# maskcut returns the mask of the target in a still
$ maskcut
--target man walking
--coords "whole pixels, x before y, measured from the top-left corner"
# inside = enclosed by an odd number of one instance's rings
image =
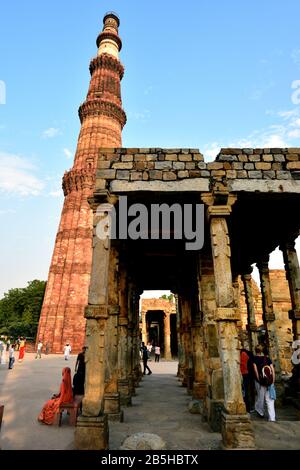
[[[69,343],[68,342],[64,348],[64,356],[65,360],[69,360],[70,355],[71,351],[71,347]]]
[[[36,360],[39,357],[41,360],[41,356],[43,344],[40,339],[37,346],[37,350],[35,358]]]
[[[148,366],[147,364],[148,358],[148,352],[147,348],[144,343],[143,341],[142,344],[142,348],[141,346],[142,353],[142,357],[144,369],[143,373],[145,376],[146,372],[146,368],[148,371],[148,375],[152,374],[152,372]]]

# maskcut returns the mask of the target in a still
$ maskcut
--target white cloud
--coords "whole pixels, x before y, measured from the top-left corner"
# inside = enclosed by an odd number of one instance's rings
[[[263,138],[261,146],[263,147],[270,148],[283,147],[287,147],[288,145],[281,135],[276,134],[272,134],[268,136],[266,136]]]
[[[63,196],[62,190],[56,190],[58,191],[53,191],[49,192],[49,196],[53,197],[54,198],[58,198]]]
[[[68,149],[69,148],[65,148],[64,147],[63,152],[67,159],[71,159],[73,156],[73,152]]]
[[[43,138],[48,139],[53,138],[62,133],[60,131],[58,128],[54,128],[52,127],[50,128],[49,128],[44,131],[43,130],[42,136]]]
[[[140,121],[144,121],[150,118],[150,114],[149,110],[145,110],[141,112],[137,112],[129,111],[128,114],[128,118],[134,119]]]
[[[1,152],[0,153],[0,191],[12,194],[17,194],[22,196],[39,195],[45,184],[34,175],[35,167],[26,159],[17,155]]]
[[[288,133],[288,137],[293,138],[293,139],[296,138],[300,138],[300,129],[295,129],[293,130]]]
[[[205,145],[204,148],[203,152],[205,157],[208,161],[213,160],[214,160],[220,151],[221,146],[219,143],[215,142],[213,142],[213,143]]]
[[[5,210],[0,210],[0,216],[11,214],[15,214],[16,212],[15,210],[11,209],[3,209]]]
[[[293,61],[296,64],[294,65],[300,66],[300,49],[294,49],[291,54],[291,57]]]

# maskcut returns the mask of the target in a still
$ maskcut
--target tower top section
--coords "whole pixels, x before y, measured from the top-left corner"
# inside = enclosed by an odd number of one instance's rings
[[[120,22],[119,18],[117,14],[113,12],[109,12],[104,15],[103,21],[103,29],[97,38],[98,56],[100,56],[103,54],[107,54],[111,55],[117,59],[119,59],[119,53],[122,47],[122,42],[119,36],[118,31],[119,26]]]

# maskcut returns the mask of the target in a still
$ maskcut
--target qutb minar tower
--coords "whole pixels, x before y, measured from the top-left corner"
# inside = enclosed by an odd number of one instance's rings
[[[121,147],[121,133],[126,121],[126,116],[122,108],[120,83],[125,70],[119,60],[119,52],[123,44],[118,34],[119,20],[115,13],[107,13],[103,19],[104,27],[97,39],[98,54],[90,63],[91,80],[86,100],[79,108],[81,127],[73,168],[63,176],[63,187],[65,198],[49,273],[37,338],[42,340],[44,345],[48,344],[49,352],[56,353],[61,352],[65,343],[70,342],[74,352],[79,350],[84,343],[85,329],[84,309],[88,301],[88,291],[91,271],[92,251],[92,215],[88,202],[95,185],[97,159],[100,148]]]

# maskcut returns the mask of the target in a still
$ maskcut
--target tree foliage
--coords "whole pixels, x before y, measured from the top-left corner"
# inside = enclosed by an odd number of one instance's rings
[[[168,302],[173,302],[174,298],[174,295],[171,293],[172,294],[168,295],[165,294],[160,297],[162,299],[170,301]]]
[[[15,337],[20,336],[35,337],[37,331],[40,314],[46,286],[46,281],[34,280],[29,282],[27,288],[15,288],[8,291],[0,301],[0,334]]]

